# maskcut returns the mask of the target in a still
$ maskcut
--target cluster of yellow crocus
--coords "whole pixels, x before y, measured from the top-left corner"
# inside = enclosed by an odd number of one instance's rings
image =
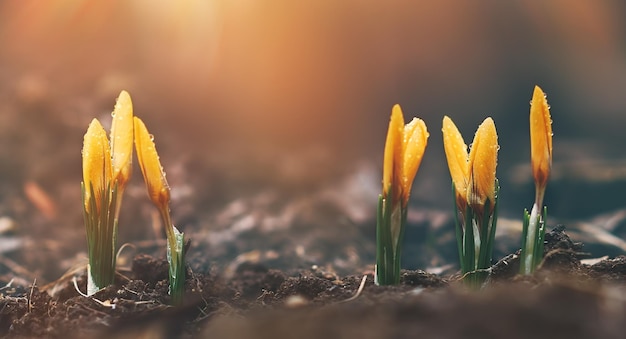
[[[449,117],[445,116],[443,120],[443,135],[444,147],[450,173],[455,187],[457,208],[463,215],[469,205],[476,215],[482,216],[488,202],[488,213],[492,212],[495,204],[497,153],[499,149],[495,124],[490,117],[485,119],[476,132],[471,148],[468,155],[468,148],[465,143],[462,136],[456,126]]]
[[[131,176],[132,163],[133,127],[133,111],[132,104],[129,94],[125,91],[121,91],[112,114],[111,141],[109,142],[105,130],[97,119],[92,120],[84,137],[84,143],[82,152],[83,172],[83,193],[84,215],[87,232],[89,257],[90,261],[88,276],[88,295],[92,294],[112,283],[114,278],[115,264],[115,243],[119,213],[122,199],[123,192]]]
[[[109,141],[103,127],[97,119],[92,120],[85,135],[83,149],[83,193],[85,221],[89,246],[90,261],[88,279],[88,295],[92,294],[112,283],[115,269],[115,240],[117,232],[117,223],[123,192],[131,176],[133,143],[136,149],[140,167],[148,190],[148,195],[159,210],[164,222],[168,240],[168,255],[176,264],[169,263],[174,267],[171,277],[177,276],[176,287],[184,285],[184,268],[182,250],[182,235],[172,224],[169,210],[170,192],[153,139],[142,120],[133,116],[132,102],[127,91],[121,91],[112,114],[111,140]],[[175,287],[173,297],[178,302],[182,297],[182,290]]]

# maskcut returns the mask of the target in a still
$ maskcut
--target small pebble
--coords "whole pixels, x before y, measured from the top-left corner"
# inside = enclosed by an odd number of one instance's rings
[[[288,297],[285,301],[285,306],[289,308],[299,308],[305,306],[310,302],[302,296],[300,295],[293,295]]]

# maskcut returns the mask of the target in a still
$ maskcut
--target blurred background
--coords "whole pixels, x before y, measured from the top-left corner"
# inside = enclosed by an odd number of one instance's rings
[[[86,245],[80,207],[81,156],[82,138],[89,121],[95,117],[110,125],[110,114],[120,90],[127,89],[133,98],[135,110],[153,134],[172,188],[174,218],[183,230],[196,233],[194,241],[206,245],[214,259],[236,257],[242,250],[275,249],[276,243],[259,241],[243,246],[234,241],[254,229],[283,234],[280,245],[312,256],[311,262],[326,261],[327,244],[306,241],[313,229],[330,231],[327,241],[341,234],[339,246],[349,247],[342,256],[348,263],[365,265],[373,259],[374,207],[380,188],[383,144],[392,105],[401,104],[407,120],[414,116],[424,118],[430,133],[429,144],[413,188],[410,236],[428,240],[413,240],[436,252],[440,242],[452,240],[450,181],[440,133],[443,114],[452,117],[469,144],[477,126],[487,115],[495,118],[500,144],[498,175],[501,185],[501,229],[518,236],[522,211],[532,205],[534,190],[529,163],[528,112],[534,84],[546,91],[554,123],[554,165],[546,199],[550,225],[564,222],[594,255],[616,255],[625,252],[626,185],[626,92],[626,4],[621,1],[429,1],[314,1],[190,0],[173,2],[64,0],[60,1],[4,0],[0,5],[0,228],[6,230],[0,248],[4,256],[33,274],[52,279],[78,257],[84,257]],[[120,220],[120,242],[162,238],[147,198],[137,170]],[[445,263],[410,257],[405,261],[409,268]],[[505,253],[519,247],[515,239],[500,250]],[[51,253],[58,253],[57,265],[47,266]],[[425,253],[421,247],[406,255]]]

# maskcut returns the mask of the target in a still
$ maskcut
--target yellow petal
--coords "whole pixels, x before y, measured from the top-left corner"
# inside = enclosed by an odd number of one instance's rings
[[[137,156],[141,170],[145,180],[149,196],[155,205],[162,210],[167,210],[170,198],[170,190],[165,177],[153,139],[142,120],[134,116],[134,133]]]
[[[400,190],[399,184],[402,173],[403,139],[404,127],[404,120],[401,109],[399,105],[394,105],[391,116],[385,146],[383,172],[383,194],[386,198],[389,193],[389,189],[393,187],[393,197],[392,201],[397,202],[401,193]]]
[[[84,193],[84,202],[86,211],[93,213],[90,209],[91,201],[91,189],[93,189],[95,195],[97,210],[100,210],[102,194],[111,181],[111,159],[109,143],[106,132],[100,123],[97,119],[93,119],[90,124],[84,137],[84,143],[82,153]]]
[[[119,96],[112,114],[113,118],[111,130],[111,144],[112,160],[113,180],[116,180],[118,184],[118,189],[123,190],[130,178],[132,169],[133,130],[134,129],[132,100],[126,91],[122,91]]]
[[[467,146],[464,141],[462,136],[454,123],[448,116],[444,116],[442,129],[443,135],[444,148],[451,177],[456,191],[457,199],[457,203],[460,210],[464,211],[467,204],[466,198],[469,175],[468,155]]]
[[[534,177],[537,187],[545,189],[550,174],[552,159],[552,129],[549,108],[544,92],[537,86],[535,86],[530,111],[530,128],[531,150],[531,163]]]
[[[495,201],[495,187],[498,145],[496,128],[492,118],[486,118],[479,127],[475,135],[469,155],[470,183],[468,189],[468,200],[474,211],[480,213],[483,211],[486,200],[489,199],[490,203],[490,211],[493,209]]]
[[[403,144],[404,151],[403,158],[402,195],[403,205],[407,205],[413,181],[422,160],[425,149],[427,145],[427,140],[429,136],[426,126],[423,120],[414,117],[411,122],[404,127]]]

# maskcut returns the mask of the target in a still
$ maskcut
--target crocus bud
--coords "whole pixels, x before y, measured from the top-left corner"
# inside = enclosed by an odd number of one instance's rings
[[[112,167],[112,171],[113,182],[118,183],[118,190],[122,191],[131,177],[132,167],[133,133],[134,127],[132,102],[130,96],[126,91],[122,91],[119,96],[112,114],[111,139]]]
[[[429,136],[426,126],[423,120],[414,117],[413,120],[404,127],[403,144],[403,155],[402,178],[402,198],[403,206],[407,206],[413,181],[421,163],[427,144],[427,140]]]
[[[454,123],[448,116],[444,116],[443,121],[443,126],[442,130],[443,136],[444,148],[451,177],[454,185],[456,196],[457,209],[463,213],[467,206],[467,190],[469,174],[467,145],[465,143],[462,136]]]
[[[405,126],[402,111],[399,105],[395,105],[392,110],[385,148],[384,156],[383,177],[383,196],[388,198],[390,189],[392,193],[391,205],[394,206],[401,202],[403,207],[407,205],[413,181],[417,172],[423,156],[429,135],[423,120],[415,118]]]
[[[145,125],[141,119],[134,117],[134,134],[136,151],[139,163],[147,188],[149,196],[153,203],[161,210],[167,210],[170,199],[170,190],[164,174],[154,142]]]
[[[490,214],[495,205],[497,153],[499,149],[496,130],[493,120],[490,117],[485,119],[476,132],[469,155],[469,182],[467,195],[469,204],[475,212],[481,213],[484,209],[488,198],[490,206],[488,210]]]
[[[391,197],[392,204],[395,204],[399,199],[401,192],[398,184],[402,174],[402,167],[404,123],[404,119],[399,105],[395,105],[392,110],[385,146],[384,154],[383,179],[383,196],[388,199],[391,190],[393,193],[393,197]]]
[[[530,111],[530,128],[531,150],[531,164],[537,192],[542,198],[550,174],[552,159],[552,130],[550,113],[548,104],[544,93],[539,86],[535,86]]]
[[[106,132],[100,123],[97,119],[93,119],[90,124],[84,137],[84,143],[82,151],[84,198],[85,210],[89,213],[95,213],[91,209],[91,193],[93,189],[97,210],[99,213],[102,203],[101,199],[111,180],[111,158],[109,144]]]
[[[497,152],[499,148],[497,141],[497,135],[495,125],[491,118],[486,118],[476,132],[469,155],[462,136],[455,125],[449,117],[445,116],[443,120],[443,131],[444,148],[452,180],[455,188],[457,209],[463,213],[468,205],[479,215],[483,213],[487,199],[490,201],[489,212],[493,210],[495,203]]]

